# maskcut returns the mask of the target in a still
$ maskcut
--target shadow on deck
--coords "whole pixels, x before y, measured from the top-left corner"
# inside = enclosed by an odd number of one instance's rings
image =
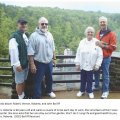
[[[55,93],[57,97],[55,98],[58,99],[88,99],[88,95],[86,94],[83,96],[79,98],[76,97],[76,93],[79,92],[77,90],[67,91],[68,90],[64,90],[62,91],[56,91]],[[0,99],[11,99],[11,88],[10,87],[0,86]],[[108,98],[109,99],[120,99],[120,92],[110,92],[110,94]],[[101,93],[100,91],[96,91],[94,92],[95,98],[96,99],[100,99]],[[49,97],[45,96],[44,95],[43,99],[49,99]]]

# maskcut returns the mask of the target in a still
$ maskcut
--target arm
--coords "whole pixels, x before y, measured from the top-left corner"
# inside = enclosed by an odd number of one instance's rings
[[[53,41],[53,60],[56,60],[55,49],[54,39]]]
[[[30,69],[32,73],[36,73],[36,69],[37,71],[34,61],[34,56],[32,55],[30,55],[28,56],[29,60]]]
[[[9,50],[11,65],[14,66],[15,66],[17,71],[20,72],[22,71],[22,68],[20,64],[19,57],[18,44],[15,39],[16,38],[12,38],[11,40],[10,38],[9,45]]]
[[[113,52],[115,49],[116,51],[116,34],[113,32],[111,32],[110,35],[110,42],[108,46],[108,43],[106,43],[102,41],[97,42],[97,45],[104,49],[107,49]],[[95,37],[98,38],[98,37],[99,36]]]
[[[34,61],[35,47],[35,43],[33,38],[31,34],[28,44],[28,51],[27,49],[28,53],[29,63],[31,72],[34,73],[36,73],[36,69],[37,71]]]
[[[56,65],[56,59],[55,50],[53,53],[53,63],[55,67]]]
[[[55,45],[54,40],[52,34],[49,35],[51,35],[52,43],[53,55],[53,63],[56,67],[56,60],[55,49]]]
[[[80,70],[80,43],[79,46],[77,49],[76,57],[74,63],[75,61],[76,67],[77,68],[75,69]]]
[[[110,43],[110,45],[105,45],[105,48],[108,49],[113,52],[115,49],[116,51],[116,35],[113,31],[111,34]]]
[[[75,56],[75,61],[74,61],[76,65],[80,65],[80,43],[79,46],[77,49],[76,58]]]

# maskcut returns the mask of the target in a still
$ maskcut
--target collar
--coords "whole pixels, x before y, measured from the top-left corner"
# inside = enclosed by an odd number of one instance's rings
[[[17,29],[17,33],[22,34],[24,34],[24,31],[18,30]]]
[[[100,30],[100,33],[103,32],[107,33],[111,32],[111,29],[107,27],[107,29],[105,30]]]
[[[44,32],[42,31],[38,28],[36,28],[36,32],[39,34],[46,36],[48,33],[49,32]]]
[[[107,26],[107,29],[104,31],[100,30],[99,35],[100,38],[100,34],[104,33],[103,34],[103,35],[100,39],[100,40],[109,33],[111,32],[111,28],[110,30]]]

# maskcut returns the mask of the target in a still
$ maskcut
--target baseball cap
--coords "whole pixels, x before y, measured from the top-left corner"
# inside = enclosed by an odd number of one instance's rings
[[[25,19],[21,18],[16,22],[22,24],[27,24],[28,23]]]

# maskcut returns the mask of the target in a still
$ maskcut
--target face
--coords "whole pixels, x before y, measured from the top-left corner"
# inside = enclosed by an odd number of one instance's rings
[[[46,20],[42,21],[39,23],[39,28],[44,32],[46,32],[48,29],[48,21],[44,21]]]
[[[87,34],[88,41],[89,40],[91,40],[93,38],[94,34],[92,31],[88,31]]]
[[[106,29],[107,25],[107,21],[101,20],[100,23],[99,23],[102,30]]]
[[[22,31],[24,32],[27,31],[27,24],[23,23],[24,24],[18,23],[18,28]]]

